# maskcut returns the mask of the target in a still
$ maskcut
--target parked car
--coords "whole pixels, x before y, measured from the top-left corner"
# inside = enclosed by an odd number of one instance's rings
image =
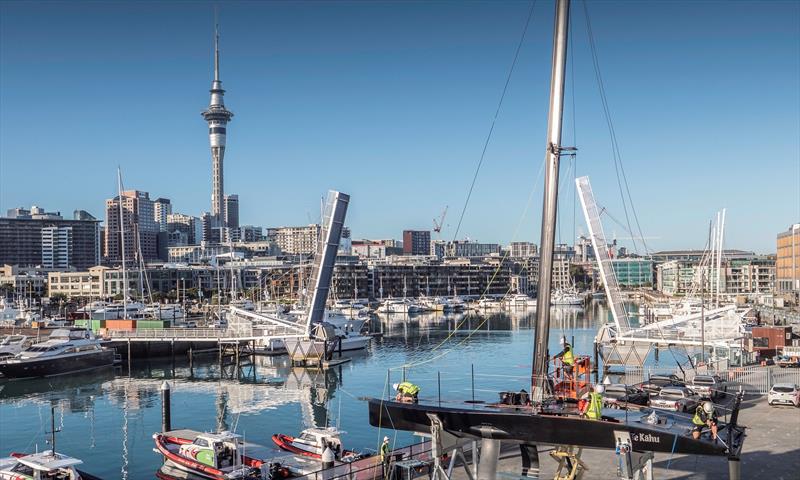
[[[800,407],[800,388],[798,385],[787,383],[778,383],[773,386],[768,393],[768,405],[784,404],[788,404],[796,407]]]
[[[780,356],[775,358],[775,364],[782,368],[800,368],[800,361],[796,360],[793,358],[786,356]]]
[[[652,395],[658,394],[663,387],[684,387],[686,382],[676,375],[672,374],[670,375],[652,375],[647,381],[642,383],[641,386],[642,390]]]
[[[699,396],[690,389],[686,387],[663,387],[657,395],[651,396],[649,406],[653,408],[681,412],[694,412],[701,400]]]
[[[724,395],[727,391],[727,383],[717,375],[696,375],[689,387],[703,399],[709,399],[713,400]]]
[[[621,405],[623,404],[648,405],[649,397],[648,393],[637,387],[631,385],[617,384],[605,385],[604,399],[606,404],[613,406]]]

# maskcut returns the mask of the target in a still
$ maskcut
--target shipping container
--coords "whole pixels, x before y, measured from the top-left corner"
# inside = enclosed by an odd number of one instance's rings
[[[91,320],[90,327],[92,331],[96,333],[101,329],[106,327],[106,320]]]
[[[109,330],[132,330],[136,329],[136,320],[106,320],[105,327]]]
[[[147,329],[162,329],[168,326],[168,322],[161,320],[137,320],[136,330]]]

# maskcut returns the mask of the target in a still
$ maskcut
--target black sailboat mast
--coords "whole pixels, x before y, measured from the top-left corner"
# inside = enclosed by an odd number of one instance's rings
[[[568,33],[570,0],[557,0],[556,5],[548,125],[545,161],[545,183],[541,235],[540,262],[537,301],[537,309],[531,380],[531,388],[534,402],[540,403],[544,396],[547,384],[548,360],[548,347],[553,258],[557,213],[558,185],[560,156],[562,148],[560,144],[561,140]]]

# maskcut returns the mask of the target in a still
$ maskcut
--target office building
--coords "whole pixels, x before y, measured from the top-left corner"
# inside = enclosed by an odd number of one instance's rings
[[[15,265],[2,265],[0,268],[0,285],[5,285],[10,286],[10,291],[6,294],[16,297],[24,298],[33,297],[41,297],[47,295],[47,273],[42,268],[34,267],[19,267]]]
[[[537,254],[537,248],[536,244],[529,242],[511,242],[510,247],[510,254],[509,254],[511,258],[520,258],[536,256]]]
[[[165,198],[158,198],[153,202],[154,214],[154,221],[156,222],[159,231],[166,231],[167,229],[168,215],[172,214],[172,206],[170,200]]]
[[[267,229],[267,239],[276,243],[283,254],[292,255],[296,255],[300,254],[311,255],[316,252],[317,241],[321,230],[319,224],[312,224],[307,226],[293,227],[280,227]]]
[[[130,190],[123,191],[121,196],[106,200],[106,206],[105,261],[111,264],[122,264],[123,255],[126,263],[136,263],[140,257],[145,261],[158,259],[157,236],[159,230],[154,214],[154,203],[147,192]]]
[[[235,194],[231,194],[229,195],[225,195],[224,199],[225,207],[225,226],[232,229],[239,229],[239,197]]]
[[[403,254],[408,255],[429,255],[431,247],[431,236],[430,231],[424,230],[403,230]]]
[[[63,219],[58,212],[46,212],[36,206],[28,210],[20,208],[8,210],[12,218],[0,218],[0,264],[17,265],[23,267],[41,266],[46,263],[52,268],[86,268],[96,265],[100,262],[100,236],[99,223],[95,220],[71,220]],[[51,265],[61,265],[56,267]]]
[[[795,302],[800,294],[800,223],[795,223],[786,231],[778,234],[777,239],[776,276],[775,280],[776,293],[783,294],[793,294],[795,297]]]
[[[179,232],[181,236],[175,236],[169,237],[181,239],[186,242],[180,245],[191,245],[198,244],[202,239],[202,226],[199,218],[188,215],[177,213],[167,214],[166,227],[167,232],[172,233]],[[170,244],[169,246],[178,246]]]
[[[42,267],[49,269],[66,269],[70,267],[71,261],[70,254],[73,250],[72,239],[72,227],[66,226],[50,226],[41,228],[42,258]]]
[[[615,258],[611,260],[611,264],[617,279],[617,283],[622,287],[634,288],[649,287],[653,287],[654,283],[654,262],[648,259],[630,258]]]

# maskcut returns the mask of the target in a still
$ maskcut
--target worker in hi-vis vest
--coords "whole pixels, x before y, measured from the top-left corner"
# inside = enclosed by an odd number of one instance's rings
[[[397,393],[396,396],[396,400],[408,403],[417,403],[420,387],[410,382],[405,381],[401,383],[395,383],[393,386]]]
[[[564,368],[565,373],[571,376],[573,373],[575,359],[572,347],[566,340],[566,338],[562,336],[560,340],[562,347],[562,351],[554,356],[553,360],[561,358]]]
[[[594,391],[589,394],[589,399],[583,412],[582,412],[588,419],[595,420],[601,419],[602,415],[604,386],[599,384],[594,387]]]
[[[706,401],[697,406],[692,422],[694,426],[692,433],[694,439],[699,439],[704,428],[707,427],[711,430],[712,438],[717,439],[717,417],[712,401]]]

